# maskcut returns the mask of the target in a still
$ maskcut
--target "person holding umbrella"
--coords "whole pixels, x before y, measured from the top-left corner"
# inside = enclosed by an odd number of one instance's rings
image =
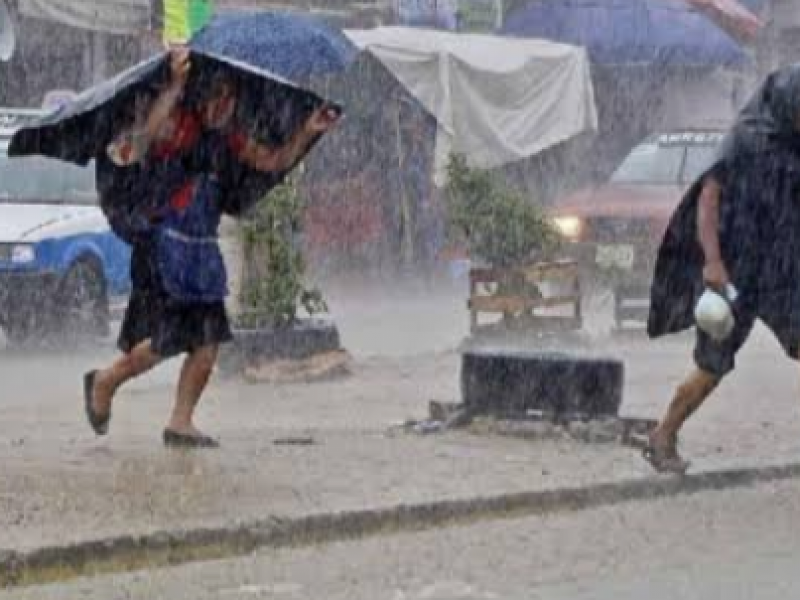
[[[694,355],[696,368],[678,388],[660,424],[651,432],[644,457],[660,472],[684,473],[690,464],[677,453],[678,432],[735,366],[735,358],[759,319],[770,329],[791,359],[800,360],[800,203],[800,66],[796,65],[772,73],[741,113],[723,147],[722,155],[688,192],[671,221],[660,248],[652,290],[648,332],[654,338],[688,329],[695,325],[695,306],[702,318],[700,299],[709,289],[727,298],[734,321],[727,320],[725,329],[716,333],[698,317],[697,342]]]
[[[178,384],[176,401],[163,437],[167,447],[214,448],[219,442],[201,433],[194,424],[194,412],[212,373],[220,345],[232,339],[224,304],[227,288],[225,268],[216,237],[222,213],[237,214],[241,207],[231,180],[238,167],[276,176],[290,170],[316,140],[336,123],[340,112],[326,105],[316,109],[281,145],[266,146],[236,128],[237,88],[232,78],[217,74],[190,103],[184,98],[191,66],[188,49],[174,49],[170,54],[170,80],[155,98],[137,96],[133,125],[119,132],[98,163],[98,186],[102,197],[139,195],[134,209],[109,216],[113,226],[132,244],[131,274],[133,287],[118,343],[124,354],[107,368],[87,373],[84,378],[85,410],[92,429],[100,436],[108,433],[115,393],[125,384],[172,357],[186,353]]]

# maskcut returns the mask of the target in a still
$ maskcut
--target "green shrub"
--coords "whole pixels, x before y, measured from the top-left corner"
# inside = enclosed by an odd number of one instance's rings
[[[469,168],[463,156],[452,155],[448,165],[448,183],[446,188],[449,228],[452,241],[465,245],[472,258],[482,260],[494,267],[512,267],[540,259],[554,251],[558,247],[560,237],[552,222],[536,204],[503,184],[487,171]]]
[[[306,288],[304,280],[306,267],[302,252],[296,242],[301,229],[304,203],[298,189],[297,179],[295,175],[272,191],[243,222],[241,229],[244,259],[244,273],[240,300],[242,305],[241,325],[245,327],[276,326],[287,326],[295,322],[301,309],[311,315],[326,311],[327,307],[319,290]]]

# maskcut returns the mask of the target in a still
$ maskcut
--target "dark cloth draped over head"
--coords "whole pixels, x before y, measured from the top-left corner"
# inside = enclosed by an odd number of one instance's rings
[[[113,231],[129,244],[145,241],[151,233],[153,224],[174,193],[185,184],[185,173],[216,173],[220,188],[220,210],[229,216],[239,217],[263,198],[264,190],[271,189],[285,178],[287,172],[260,173],[241,165],[231,152],[222,135],[214,132],[206,132],[193,150],[168,160],[150,160],[124,167],[117,167],[105,154],[99,154],[96,167],[97,186],[101,201],[101,207]]]
[[[169,54],[160,54],[84,92],[74,101],[55,112],[43,116],[13,136],[9,150],[10,156],[43,155],[84,165],[97,160],[97,180],[102,208],[118,235],[131,241],[140,229],[146,230],[147,211],[156,208],[148,204],[163,196],[159,189],[163,184],[157,164],[144,164],[123,168],[115,167],[106,154],[106,146],[133,122],[137,106],[151,102],[169,79]],[[323,105],[342,110],[314,93],[262,69],[198,50],[191,50],[192,71],[185,91],[182,109],[193,110],[205,99],[214,82],[222,78],[231,84],[238,98],[235,119],[239,130],[261,143],[277,147],[287,142],[315,109]],[[251,208],[286,177],[286,173],[262,173],[247,167],[231,156],[224,156],[213,169],[220,179],[224,212],[236,216]],[[318,136],[306,150],[311,149],[322,136]],[[202,165],[188,168],[195,170],[207,168]]]
[[[800,342],[800,128],[800,64],[772,73],[742,111],[728,135],[713,166],[690,187],[672,218],[659,250],[652,287],[648,332],[652,338],[685,330],[694,326],[694,306],[704,290],[702,272],[705,260],[699,241],[697,218],[699,201],[705,180],[711,176],[721,184],[722,192],[720,208],[720,242],[723,259],[744,303],[780,336],[794,335]]]

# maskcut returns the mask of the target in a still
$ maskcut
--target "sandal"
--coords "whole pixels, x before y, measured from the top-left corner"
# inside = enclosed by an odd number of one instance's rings
[[[684,475],[687,471],[691,463],[683,459],[679,454],[677,448],[677,439],[671,445],[661,445],[653,443],[652,437],[648,437],[648,442],[643,451],[643,458],[653,467],[656,472],[661,473]]]
[[[85,410],[89,423],[96,435],[101,436],[107,435],[111,418],[111,414],[101,415],[96,412],[93,405],[94,399],[94,389],[97,371],[92,371],[84,375],[84,388]]]
[[[163,440],[166,447],[180,449],[215,449],[220,447],[219,441],[204,435],[198,435],[182,434],[170,429],[165,429],[163,435]]]

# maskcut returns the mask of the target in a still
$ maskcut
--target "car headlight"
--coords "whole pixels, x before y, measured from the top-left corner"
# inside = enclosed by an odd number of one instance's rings
[[[574,241],[580,238],[584,227],[583,221],[579,217],[566,216],[554,218],[555,226],[564,237],[572,241]]]
[[[35,250],[33,245],[25,244],[16,244],[11,247],[11,262],[14,264],[29,264],[35,261]]]

